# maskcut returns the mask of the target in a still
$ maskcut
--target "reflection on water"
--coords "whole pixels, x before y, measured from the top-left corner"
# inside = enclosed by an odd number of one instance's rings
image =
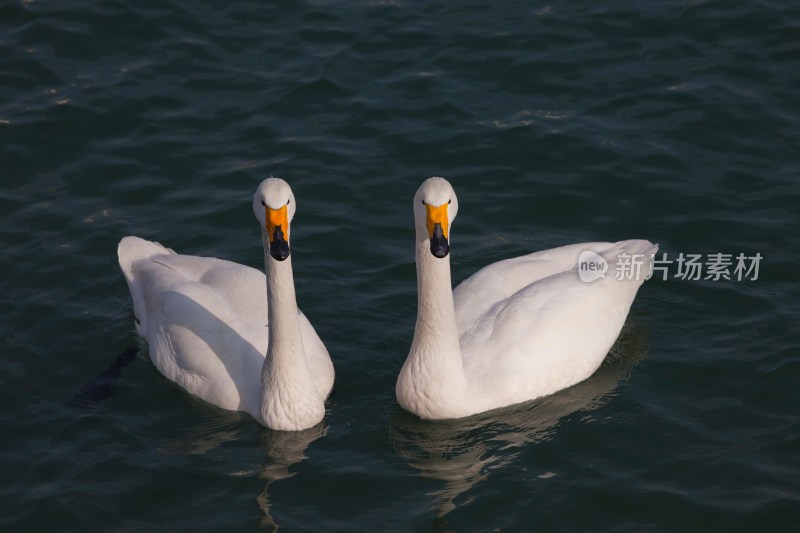
[[[310,444],[327,433],[327,425],[323,422],[316,426],[302,431],[276,431],[265,428],[261,435],[261,441],[266,452],[269,460],[259,475],[259,479],[266,479],[266,484],[262,492],[258,495],[257,500],[259,507],[263,513],[263,517],[259,521],[259,527],[277,531],[279,526],[272,517],[270,510],[270,502],[268,490],[273,482],[291,477],[295,474],[289,471],[290,467],[300,462],[306,458],[305,451]]]
[[[277,532],[279,526],[271,515],[271,504],[268,490],[273,482],[295,476],[289,469],[306,458],[305,451],[310,444],[327,433],[328,427],[324,421],[316,426],[302,431],[277,431],[264,427],[260,427],[259,442],[266,456],[264,461],[259,460],[263,467],[252,469],[238,470],[229,474],[235,476],[251,476],[257,473],[258,478],[266,481],[264,488],[256,497],[256,501],[263,514],[259,522],[259,527]],[[226,443],[249,438],[248,434],[255,423],[248,415],[238,412],[215,409],[212,415],[203,423],[196,423],[180,438],[159,448],[164,453],[203,455]],[[200,404],[201,400],[193,400]]]
[[[133,347],[129,347],[117,356],[113,364],[94,379],[88,382],[82,386],[78,393],[75,394],[70,401],[70,406],[80,409],[86,410],[97,408],[103,401],[116,394],[116,389],[121,379],[122,370],[137,358],[137,349]]]
[[[205,414],[204,418],[192,419],[186,426],[181,428],[180,436],[160,446],[159,449],[162,453],[184,455],[204,455],[226,443],[242,439],[244,429],[242,422],[246,420],[252,420],[248,415],[239,412],[225,410],[210,406],[201,400],[186,394],[186,401],[197,406],[199,411]]]
[[[549,438],[561,418],[580,411],[590,411],[604,404],[622,380],[627,378],[635,364],[646,357],[646,328],[640,325],[626,326],[601,367],[588,380],[553,395],[522,404],[458,420],[434,422],[422,420],[398,407],[392,418],[390,437],[394,447],[422,476],[444,482],[443,487],[430,493],[437,516],[442,517],[457,507],[456,498],[465,493],[473,486],[488,478],[493,471],[513,462],[522,447]]]

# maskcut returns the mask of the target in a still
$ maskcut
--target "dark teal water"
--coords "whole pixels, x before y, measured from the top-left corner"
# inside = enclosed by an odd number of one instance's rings
[[[1,528],[5,530],[237,531],[280,526],[283,531],[764,531],[795,530],[800,516],[800,376],[798,264],[800,260],[800,8],[794,1],[493,2],[258,2],[0,0],[0,236],[3,247],[0,324]],[[423,423],[396,406],[393,385],[411,343],[416,306],[411,199],[421,181],[432,174],[448,177],[459,194],[460,210],[451,235],[454,283],[493,261],[573,242],[647,237],[673,258],[679,253],[763,255],[758,280],[649,280],[640,291],[622,337],[603,367],[590,380],[553,396],[474,419],[444,423]],[[159,375],[136,340],[128,290],[116,264],[116,242],[129,233],[162,242],[180,252],[225,258],[261,268],[261,249],[249,199],[260,180],[272,173],[292,183],[298,202],[292,241],[299,303],[332,353],[338,377],[323,426],[299,434],[267,431],[245,415],[223,411],[193,399]]]

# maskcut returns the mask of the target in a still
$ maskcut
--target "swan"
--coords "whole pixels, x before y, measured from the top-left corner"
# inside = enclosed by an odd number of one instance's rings
[[[157,243],[129,236],[122,239],[118,247],[119,263],[132,296],[137,333],[148,341],[151,360],[161,373],[191,394],[224,409],[247,412],[261,424],[273,429],[294,431],[313,427],[324,418],[324,403],[332,388],[334,371],[330,356],[310,322],[297,308],[290,245],[291,223],[297,206],[290,185],[280,178],[268,178],[260,184],[253,198],[253,210],[261,228],[266,274],[249,267],[220,259],[177,254]]]
[[[658,246],[644,240],[572,244],[501,261],[483,268],[452,290],[449,258],[451,227],[458,210],[458,200],[450,182],[434,176],[422,183],[413,200],[416,234],[416,257],[418,302],[417,317],[412,345],[396,382],[396,397],[401,407],[423,419],[456,419],[542,397],[585,380],[598,368],[621,331],[632,302],[650,267],[650,258]],[[591,282],[581,282],[577,269],[579,256],[586,249],[596,253],[608,263],[608,274]],[[624,255],[642,254],[644,264],[639,278],[617,280],[615,272]]]

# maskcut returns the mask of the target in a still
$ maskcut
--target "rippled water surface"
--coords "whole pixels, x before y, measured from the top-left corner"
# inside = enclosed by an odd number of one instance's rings
[[[3,435],[0,527],[4,530],[148,530],[421,531],[794,530],[800,518],[800,370],[797,269],[800,258],[800,9],[795,1],[550,2],[280,2],[0,0],[0,233],[2,240],[0,395]],[[417,309],[411,200],[421,181],[432,174],[449,177],[459,195],[460,211],[451,236],[454,284],[490,262],[568,243],[647,237],[668,254],[762,254],[758,279],[716,280],[651,279],[640,290],[621,338],[600,370],[585,382],[547,398],[458,422],[426,423],[398,408],[394,382],[409,349]],[[244,414],[223,411],[193,398],[158,374],[134,333],[130,297],[116,262],[116,243],[129,234],[159,241],[181,253],[215,256],[262,268],[259,233],[249,202],[257,183],[272,173],[293,185],[299,207],[292,230],[297,299],[332,354],[338,377],[323,425],[297,434],[269,431]]]

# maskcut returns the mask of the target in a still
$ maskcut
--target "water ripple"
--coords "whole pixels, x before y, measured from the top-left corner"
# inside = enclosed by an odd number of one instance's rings
[[[0,492],[7,504],[0,525],[6,529],[197,529],[287,528],[295,530],[520,530],[534,523],[545,529],[791,530],[798,518],[797,447],[798,296],[800,111],[797,72],[799,9],[791,2],[551,3],[533,6],[480,2],[258,3],[11,0],[0,6],[0,139],[3,263],[0,400],[9,407],[0,418],[11,439],[0,455],[9,483]],[[426,424],[397,410],[393,383],[410,345],[417,305],[410,200],[423,177],[444,175],[455,185],[462,207],[452,233],[453,278],[457,282],[492,261],[571,242],[645,237],[660,243],[663,253],[762,253],[761,278],[751,282],[650,280],[637,297],[626,334],[599,374],[573,389],[513,409],[453,424]],[[262,257],[249,197],[259,180],[272,173],[291,181],[299,203],[295,234],[297,297],[334,357],[338,379],[324,425],[295,439],[264,430],[245,415],[222,412],[189,397],[157,373],[133,333],[129,296],[113,257],[119,237],[130,233],[159,241],[181,252],[222,257],[260,268]],[[83,389],[102,393],[90,404],[70,402]],[[113,367],[119,355],[137,353],[128,366]]]

